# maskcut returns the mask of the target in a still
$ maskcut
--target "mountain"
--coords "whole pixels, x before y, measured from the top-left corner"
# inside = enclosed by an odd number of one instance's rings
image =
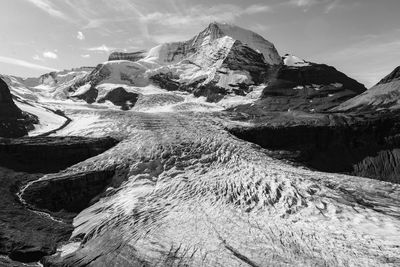
[[[308,62],[289,54],[281,57],[273,44],[254,32],[233,25],[214,22],[188,41],[161,44],[148,50],[129,53],[113,52],[109,57],[109,61],[100,64],[94,68],[86,67],[45,74],[38,78],[23,79],[16,77],[8,77],[8,82],[14,96],[23,100],[30,99],[48,105],[57,101],[71,101],[79,106],[83,103],[140,111],[156,109],[171,110],[221,110],[229,108],[275,111],[300,110],[310,112],[325,111],[365,91],[365,87],[334,68],[326,65]]]
[[[396,110],[400,108],[400,65],[390,73],[374,86],[362,94],[347,101],[342,104],[333,110],[337,111],[385,111]]]
[[[293,55],[286,54],[283,58],[284,64],[278,67],[275,71],[271,73],[259,99],[255,102],[233,107],[235,111],[240,111],[255,114],[266,111],[282,111],[299,110],[307,112],[324,112],[362,93],[366,90],[365,86],[332,67],[324,64],[319,64],[305,61]]]
[[[294,109],[320,111],[327,110],[356,95],[366,90],[364,86],[330,66],[307,62],[291,55],[286,55],[281,58],[272,43],[255,33],[230,24],[212,23],[189,41],[162,44],[149,50],[130,53],[115,52],[110,55],[108,62],[98,65],[94,71],[74,84],[68,91],[74,92],[69,96],[78,99],[82,99],[90,103],[98,102],[105,93],[123,85],[124,90],[138,94],[138,99],[142,98],[146,91],[151,91],[155,88],[160,89],[158,93],[165,95],[188,93],[196,97],[205,97],[206,102],[215,103],[222,108],[254,103],[255,99],[262,99],[258,103],[268,110],[283,110]]]

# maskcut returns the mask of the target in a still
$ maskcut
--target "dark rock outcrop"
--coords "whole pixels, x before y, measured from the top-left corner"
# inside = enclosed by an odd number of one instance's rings
[[[100,103],[104,103],[107,100],[111,102],[115,105],[117,106],[121,106],[121,109],[126,110],[128,110],[132,108],[138,100],[139,94],[130,92],[127,92],[123,87],[120,87],[113,89],[109,92],[103,97],[102,97],[96,102]]]
[[[8,85],[0,78],[0,137],[20,137],[28,134],[28,129],[33,129],[33,123],[37,122],[37,118],[32,115],[24,113],[17,107],[13,101]]]
[[[271,156],[296,162],[320,171],[338,173],[344,173],[396,183],[400,183],[400,116],[390,114],[385,117],[381,116],[372,117],[368,116],[364,117],[357,115],[353,118],[340,117],[327,124],[323,122],[324,118],[312,123],[274,126],[268,125],[261,125],[253,127],[239,127],[229,130],[236,136],[242,139],[259,145],[264,148],[268,149]]]
[[[114,170],[105,170],[103,171],[97,171],[74,174],[73,175],[69,174],[61,175],[50,180],[40,180],[33,183],[24,191],[22,196],[27,203],[35,208],[56,212],[63,210],[70,212],[79,212],[88,206],[91,200],[98,195],[103,192],[107,185],[109,185],[114,174]]]
[[[46,173],[55,172],[99,154],[112,147],[118,142],[114,139],[108,138],[61,137],[29,137],[31,138],[8,139],[0,139],[0,166],[6,167],[18,171],[22,171],[32,173]]]
[[[0,257],[0,266],[26,266],[17,262],[37,262],[45,255],[50,255],[56,252],[58,242],[67,241],[74,227],[69,223],[74,215],[68,216],[65,213],[65,221],[55,221],[48,217],[38,214],[26,209],[24,205],[18,201],[16,194],[22,185],[40,178],[42,174],[34,174],[18,173],[4,168],[0,168],[0,242],[0,255],[8,255],[10,259]]]
[[[266,85],[263,91],[261,98],[254,103],[235,107],[235,111],[237,111],[254,114],[259,114],[272,111],[275,112],[296,110],[310,113],[327,111],[356,96],[364,92],[367,89],[361,84],[330,66],[319,64],[309,63],[309,66],[293,67],[284,65],[279,67],[269,68],[262,77],[263,81]]]
[[[266,77],[269,75],[269,70],[274,68],[270,65],[266,64],[263,54],[257,52],[239,41],[236,41],[232,47],[229,53],[223,62],[222,66],[232,70],[248,71],[250,75],[254,84],[259,84],[264,82]]]
[[[160,73],[150,77],[150,79],[153,83],[157,85],[161,88],[170,91],[176,91],[181,90],[181,86],[183,86],[176,80],[180,79],[177,77],[173,77],[172,74],[166,73],[167,74],[161,73]]]
[[[333,67],[321,64],[315,64],[311,63],[309,66],[299,67],[281,66],[274,75],[272,74],[262,95],[262,99],[257,104],[266,109],[274,111],[301,110],[309,112],[313,112],[326,111],[355,96],[363,92],[367,89],[361,84],[338,71]]]
[[[73,97],[75,98],[86,101],[88,104],[92,104],[92,103],[96,102],[96,100],[98,96],[98,90],[93,86],[91,86],[90,89],[84,93]]]
[[[126,53],[122,52],[115,52],[111,53],[108,59],[108,61],[123,60],[133,61],[134,62],[139,60],[145,57],[146,56],[146,52],[144,51],[139,51],[137,52]]]
[[[91,90],[96,90],[95,87],[102,81],[107,78],[111,75],[111,71],[110,70],[107,66],[103,64],[100,64],[95,67],[90,74],[84,77],[69,87],[68,91],[71,92],[75,92],[79,87],[84,85],[88,83],[90,83],[91,87]],[[76,98],[82,99],[84,99],[79,97],[81,96],[76,96]]]

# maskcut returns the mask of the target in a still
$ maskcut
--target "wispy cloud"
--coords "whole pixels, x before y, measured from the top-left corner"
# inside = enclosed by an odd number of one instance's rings
[[[64,19],[68,19],[66,15],[55,7],[51,1],[47,0],[26,0],[31,3],[40,9],[47,13],[51,16],[58,18]]]
[[[291,5],[301,7],[309,7],[313,5],[317,4],[325,0],[291,0],[288,2],[290,6]]]
[[[81,57],[84,58],[90,58],[91,57],[90,54],[82,54]]]
[[[254,14],[267,12],[271,12],[272,10],[270,6],[258,4],[253,4],[255,5],[251,5],[244,9],[243,14],[250,14],[248,15]]]
[[[58,71],[58,70],[53,68],[37,64],[32,63],[24,60],[13,58],[0,56],[0,62],[8,64],[20,66],[28,68],[37,70],[52,71]]]
[[[324,13],[328,13],[335,9],[344,5],[343,1],[341,0],[289,0],[288,4],[292,6],[302,8],[305,12],[309,10],[312,6],[321,5],[325,6],[324,7]],[[354,4],[354,3],[355,2],[351,3]]]
[[[84,40],[85,39],[85,35],[80,31],[78,31],[77,34],[76,38],[79,40]]]
[[[108,45],[103,44],[103,45],[95,47],[87,48],[86,50],[90,51],[99,52],[103,52],[108,53],[116,49],[117,48],[106,46]]]
[[[139,20],[143,23],[150,24],[148,23],[160,24],[171,27],[175,26],[186,25],[197,25],[207,23],[214,21],[227,22],[233,22],[235,19],[244,15],[267,12],[271,11],[271,7],[264,5],[252,5],[245,8],[236,5],[228,4],[222,4],[218,5],[215,5],[211,7],[207,7],[199,5],[193,7],[186,10],[185,14],[177,13],[168,13],[156,12],[147,14],[142,16]]]
[[[42,53],[43,57],[46,58],[53,59],[57,59],[58,57],[58,55],[54,52],[50,51],[46,51]]]

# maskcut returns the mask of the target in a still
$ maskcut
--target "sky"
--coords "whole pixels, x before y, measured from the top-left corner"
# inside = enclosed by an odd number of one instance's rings
[[[274,44],[281,55],[289,53],[309,61],[331,65],[353,78],[371,87],[400,64],[400,0],[225,0],[221,1],[211,0],[1,0],[0,19],[0,73],[26,77],[35,77],[47,72],[83,66],[94,66],[107,60],[109,54],[113,51],[124,51],[131,52],[151,48],[159,43],[188,40],[214,21],[231,23],[256,32]]]

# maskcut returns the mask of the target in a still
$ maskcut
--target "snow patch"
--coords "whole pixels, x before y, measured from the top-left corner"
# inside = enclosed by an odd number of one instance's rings
[[[310,66],[310,63],[293,55],[286,54],[283,58],[284,64],[284,65],[292,67],[301,67]]]

